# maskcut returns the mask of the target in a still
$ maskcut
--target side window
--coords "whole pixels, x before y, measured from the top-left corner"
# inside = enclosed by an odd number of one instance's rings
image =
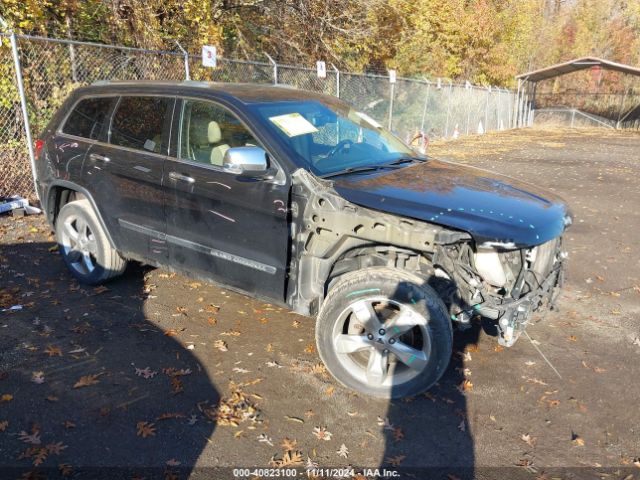
[[[63,133],[94,140],[98,139],[108,116],[114,99],[113,97],[100,97],[96,98],[90,98],[82,100],[76,105],[64,124],[62,131]]]
[[[222,166],[225,152],[230,148],[239,146],[260,145],[248,129],[227,109],[211,102],[195,100],[184,100],[181,119],[179,158],[185,159],[199,163]]]
[[[171,98],[161,97],[142,97],[126,96],[121,98],[112,120],[110,132],[110,144],[158,153],[161,153],[162,136],[169,104],[175,100]]]

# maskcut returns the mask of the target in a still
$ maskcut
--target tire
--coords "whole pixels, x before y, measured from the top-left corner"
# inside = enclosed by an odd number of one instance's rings
[[[92,285],[100,284],[123,273],[127,263],[112,246],[103,229],[89,201],[85,199],[81,199],[65,204],[59,213],[55,225],[57,241],[61,255],[67,267],[76,279],[82,283]]]
[[[376,267],[362,270],[344,275],[331,287],[319,313],[316,325],[316,341],[319,354],[326,367],[338,382],[348,388],[370,396],[385,398],[396,398],[415,395],[426,391],[438,381],[446,370],[450,360],[452,349],[452,326],[445,307],[435,291],[417,276],[405,271],[389,268]]]

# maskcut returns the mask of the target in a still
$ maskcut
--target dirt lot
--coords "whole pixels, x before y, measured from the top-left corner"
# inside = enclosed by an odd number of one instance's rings
[[[313,321],[204,283],[133,264],[125,277],[96,290],[77,285],[66,272],[43,217],[0,218],[0,306],[23,305],[22,311],[0,312],[0,477],[15,478],[41,473],[49,477],[108,478],[233,478],[233,472],[220,467],[295,465],[301,477],[306,464],[400,469],[406,478],[517,478],[640,478],[640,426],[638,422],[640,385],[640,137],[600,131],[536,130],[490,135],[431,146],[431,155],[475,165],[543,185],[569,200],[576,219],[565,241],[570,255],[568,284],[560,300],[561,310],[539,317],[512,349],[497,348],[497,341],[477,328],[457,336],[455,351],[449,370],[439,385],[426,395],[391,403],[359,396],[338,386],[325,372],[314,348]],[[558,373],[547,364],[535,347],[539,347]]]

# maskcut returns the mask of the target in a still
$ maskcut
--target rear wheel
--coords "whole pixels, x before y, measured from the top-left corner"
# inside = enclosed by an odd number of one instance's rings
[[[418,394],[428,389],[442,376],[449,362],[452,348],[452,327],[443,303],[432,288],[427,285],[418,277],[404,271],[386,268],[371,268],[345,275],[332,286],[321,309],[316,326],[316,337],[319,353],[327,368],[338,381],[347,387],[368,395],[389,398],[394,398]]]
[[[98,284],[123,273],[126,267],[126,262],[111,245],[94,212],[88,200],[83,199],[71,202],[63,206],[56,220],[56,235],[62,257],[69,270],[80,282],[88,284]]]

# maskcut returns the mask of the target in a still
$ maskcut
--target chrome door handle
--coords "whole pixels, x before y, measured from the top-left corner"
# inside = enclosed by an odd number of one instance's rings
[[[95,161],[110,162],[110,158],[99,154],[93,153],[92,152],[89,156],[90,159]]]
[[[170,179],[178,181],[183,181],[191,184],[195,182],[195,179],[189,176],[183,175],[177,172],[170,172],[168,175]]]

